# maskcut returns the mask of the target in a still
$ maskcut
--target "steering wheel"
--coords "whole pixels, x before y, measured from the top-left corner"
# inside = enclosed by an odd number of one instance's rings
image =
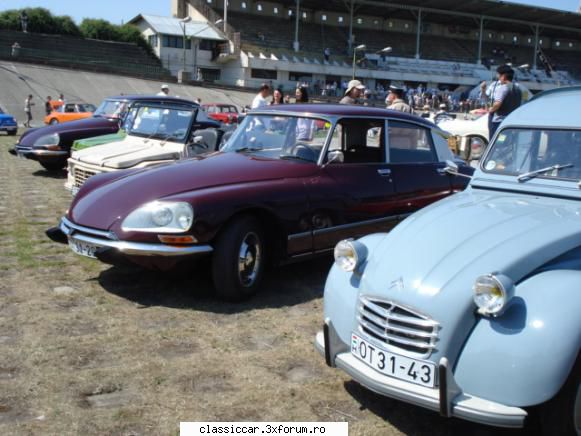
[[[314,162],[316,161],[317,153],[312,149],[310,145],[302,142],[298,142],[289,150],[289,154],[291,154],[294,156],[300,157],[306,160],[310,160]]]

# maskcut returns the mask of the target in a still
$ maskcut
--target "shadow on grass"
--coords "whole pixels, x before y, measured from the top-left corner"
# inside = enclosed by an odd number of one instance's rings
[[[32,174],[35,176],[56,179],[66,179],[67,177],[67,171],[64,169],[57,170],[53,170],[39,169]]]
[[[250,300],[236,304],[220,301],[214,295],[209,262],[200,263],[190,270],[184,271],[160,273],[131,267],[112,267],[102,272],[97,279],[100,284],[106,291],[144,306],[161,306],[182,309],[193,309],[222,314],[237,313],[260,308],[276,308],[296,305],[322,297],[325,280],[332,262],[330,256],[268,270],[262,284],[262,290]]]
[[[371,391],[354,381],[349,381],[344,383],[345,390],[361,405],[361,410],[367,410],[387,421],[404,434],[419,436],[463,436],[467,435],[476,436],[538,436],[538,429],[514,429],[498,428],[474,423],[454,418],[444,418],[434,411],[382,396]]]

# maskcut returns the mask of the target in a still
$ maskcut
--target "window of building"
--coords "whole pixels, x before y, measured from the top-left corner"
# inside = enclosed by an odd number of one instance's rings
[[[172,48],[177,48],[182,49],[183,47],[183,37],[181,36],[163,35],[162,40],[162,45],[163,47]],[[191,49],[191,41],[190,39],[186,39],[186,49]]]
[[[571,42],[568,43],[569,48],[573,48],[574,44]]]
[[[262,10],[263,9],[261,4],[257,4],[257,9],[260,13]]]
[[[530,38],[528,38],[527,41],[529,44],[532,43],[532,39]]]
[[[488,33],[488,37],[489,39],[493,39],[493,34],[492,33]]]
[[[374,20],[374,25],[379,25],[379,20]]]
[[[540,46],[541,45],[543,44],[543,40],[541,38],[539,41]]]
[[[560,41],[556,41],[555,43],[556,47],[560,47],[561,44]]]
[[[409,28],[409,24],[407,23],[406,22],[404,26],[406,30],[407,29]]]
[[[289,72],[289,81],[296,82],[308,82],[312,81],[312,79],[313,75],[311,73],[295,72]]]
[[[307,19],[307,13],[305,12],[302,13],[302,18],[305,19]]]
[[[212,0],[207,0],[208,5],[209,4],[212,4]]]
[[[251,69],[251,78],[256,79],[276,80],[277,78],[277,71],[273,70],[259,69]]]
[[[157,48],[158,46],[158,37],[155,33],[154,35],[149,35],[148,38],[149,45],[153,48]]]
[[[248,8],[247,7],[246,1],[245,3],[244,0],[241,4],[241,8],[244,9]]]
[[[389,21],[388,23],[388,27],[392,28],[393,26],[393,22]]]
[[[293,12],[290,8],[288,11],[288,16],[292,16],[293,14]]]
[[[340,16],[338,18],[338,22],[341,23],[345,22],[344,21],[344,17]]]
[[[321,17],[322,22],[323,21],[327,21],[327,17],[324,13]]]
[[[218,43],[217,41],[213,40],[201,39],[199,42],[199,49],[202,50],[212,51],[217,47]]]
[[[362,23],[363,25],[363,19],[361,18],[357,18],[357,24],[361,25]]]
[[[513,36],[513,37],[512,39],[514,43],[518,43],[518,38],[517,36]]]
[[[504,34],[501,34],[500,37],[501,40],[504,40],[505,38]]]
[[[273,10],[274,14],[278,14],[279,12],[278,7],[274,7]]]

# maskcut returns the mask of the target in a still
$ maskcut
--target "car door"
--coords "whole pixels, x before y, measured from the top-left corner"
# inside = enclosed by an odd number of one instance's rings
[[[437,154],[431,129],[415,123],[389,119],[387,135],[387,158],[396,193],[392,205],[398,214],[409,214],[450,194],[451,190],[451,178],[443,174],[439,170],[445,167],[445,162],[440,162]]]
[[[344,118],[337,123],[325,158],[326,162],[320,169],[320,175],[310,180],[307,187],[310,202],[311,224],[313,231],[314,251],[322,251],[333,247],[339,240],[350,237],[358,237],[373,232],[391,229],[397,222],[397,217],[393,216],[392,198],[395,192],[394,185],[385,157],[385,133],[386,125],[384,119],[354,118]],[[335,161],[329,161],[334,155]]]

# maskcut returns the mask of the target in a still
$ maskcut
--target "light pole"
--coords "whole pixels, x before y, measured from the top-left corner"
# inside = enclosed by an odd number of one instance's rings
[[[362,44],[354,48],[353,51],[352,71],[352,80],[356,79],[355,78],[355,71],[356,59],[356,55],[358,51],[361,51],[366,49],[366,45]]]
[[[189,16],[179,20],[183,33],[183,70],[185,74],[186,66],[186,24],[190,22],[191,21],[191,17]]]

